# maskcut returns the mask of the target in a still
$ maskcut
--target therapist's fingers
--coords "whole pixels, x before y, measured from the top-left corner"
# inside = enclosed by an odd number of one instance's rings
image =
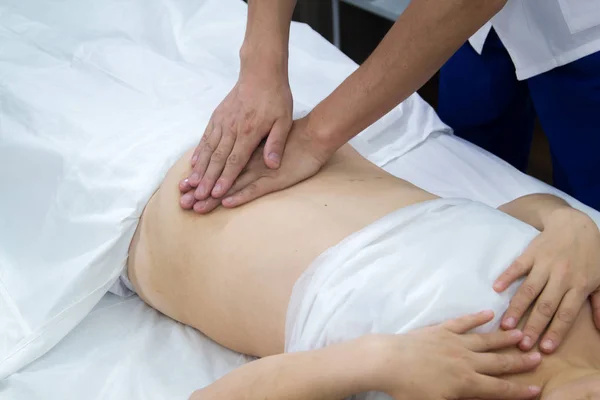
[[[549,280],[544,284],[542,279],[530,284],[537,288],[542,287],[543,289],[534,305],[523,329],[525,335],[519,346],[521,350],[526,351],[530,350],[537,342],[540,336],[544,331],[555,314],[567,290],[562,279],[552,275]],[[527,298],[522,300],[521,304],[525,304],[526,300],[529,300],[529,293],[527,293]]]
[[[220,205],[221,200],[210,197],[208,199],[196,201],[193,206],[194,213],[195,212],[201,214],[205,214],[210,212],[212,211]]]
[[[217,148],[221,140],[222,131],[220,126],[214,125],[214,129],[204,134],[198,146],[199,150],[196,162],[189,177],[190,186],[197,187],[201,180],[210,162],[212,155]]]
[[[540,270],[533,269],[529,276],[523,282],[511,300],[509,306],[502,319],[501,326],[504,329],[514,329],[530,306],[539,295],[548,281],[548,273],[539,269]]]
[[[204,200],[209,197],[217,180],[222,172],[226,162],[232,151],[236,142],[236,137],[234,133],[229,131],[222,135],[221,140],[218,146],[211,156],[209,164],[204,174],[195,191],[195,197],[199,200]]]
[[[211,195],[216,198],[223,197],[223,195],[229,191],[233,184],[249,161],[253,153],[259,145],[262,139],[253,135],[248,135],[246,139],[240,139],[236,140],[234,147],[226,161],[224,168],[212,191]]]
[[[526,275],[530,272],[533,267],[534,263],[534,258],[525,252],[512,263],[496,280],[493,285],[494,290],[497,292],[502,292],[507,289],[510,285],[520,278]]]
[[[593,293],[590,297],[590,300],[592,308],[593,314],[593,318],[595,325],[598,330],[600,330],[600,291],[598,291]]]
[[[561,302],[556,314],[553,319],[546,333],[541,341],[540,346],[541,350],[547,353],[553,352],[561,343],[563,339],[571,328],[576,320],[583,305],[586,300],[586,295],[577,289],[573,288],[567,292]]]
[[[277,184],[277,181],[272,176],[263,176],[248,185],[236,193],[223,199],[222,204],[224,207],[229,208],[237,207],[265,195],[281,189]]]
[[[199,144],[194,150],[194,151],[191,156],[190,160],[192,168],[194,168],[195,167],[200,153],[201,147]],[[212,117],[211,118],[206,127],[202,137],[203,138],[205,137],[213,131],[214,127],[214,123]]]
[[[206,214],[212,211],[218,207],[222,202],[222,198],[209,197],[207,200],[196,201],[193,207],[194,211],[201,214]],[[248,172],[243,174],[237,179],[232,187],[229,191],[225,196],[230,196],[246,187],[247,185],[256,180],[257,174],[253,172]]]
[[[188,178],[185,178],[180,181],[178,186],[181,193],[183,194],[188,192],[193,189],[189,182]]]
[[[264,150],[264,162],[266,166],[272,169],[279,168],[282,158],[287,138],[292,126],[292,121],[291,118],[289,120],[285,119],[278,119],[274,124],[267,138]]]
[[[188,210],[192,209],[197,200],[195,199],[193,190],[191,190],[181,195],[179,203],[180,203],[181,208]]]

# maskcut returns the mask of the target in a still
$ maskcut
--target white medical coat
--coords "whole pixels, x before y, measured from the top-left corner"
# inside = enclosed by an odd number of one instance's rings
[[[529,78],[574,61],[600,50],[600,0],[509,0],[506,6],[489,22],[480,29],[469,41],[474,49],[481,54],[485,41],[492,27],[494,28],[511,57],[516,69],[517,78],[521,80]]]

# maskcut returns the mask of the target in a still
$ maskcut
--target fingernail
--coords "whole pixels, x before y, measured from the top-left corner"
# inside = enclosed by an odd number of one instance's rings
[[[204,201],[200,201],[193,205],[193,207],[194,211],[199,212],[203,211],[207,203]]]
[[[518,330],[515,330],[511,332],[510,335],[513,338],[518,338],[522,336],[522,332]]]
[[[541,346],[544,350],[552,350],[553,346],[553,344],[552,340],[548,339],[544,341],[543,342]]]
[[[192,181],[196,182],[200,180],[200,177],[198,173],[193,173],[190,177],[189,179]]]
[[[280,159],[280,156],[276,153],[272,152],[268,154],[268,159],[277,163],[279,163]]]
[[[232,205],[233,201],[233,198],[232,197],[228,197],[228,198],[223,199],[222,204],[227,205]]]
[[[197,161],[198,157],[199,156],[195,155],[191,158],[191,162],[194,163]]]
[[[194,192],[194,197],[198,200],[205,200],[206,196],[205,190],[206,191],[205,187],[202,185],[200,185]]]
[[[499,281],[494,283],[493,288],[494,290],[498,291],[502,290],[503,286],[504,286],[503,282]]]
[[[222,187],[221,183],[217,183],[214,188],[213,191],[214,194],[218,196],[221,191]]]
[[[541,354],[536,352],[529,355],[527,357],[530,361],[534,361],[536,362],[541,360]]]
[[[516,319],[512,317],[510,317],[506,319],[505,318],[504,323],[505,327],[511,329],[515,327],[516,325]]]
[[[529,386],[529,390],[532,394],[536,394],[540,392],[541,390],[542,389],[538,386]]]
[[[532,340],[529,336],[525,336],[522,342],[522,345],[527,348],[530,348],[532,345]]]
[[[192,207],[194,198],[193,199],[193,195],[190,193],[185,193],[180,199],[180,203],[183,208],[188,209]]]

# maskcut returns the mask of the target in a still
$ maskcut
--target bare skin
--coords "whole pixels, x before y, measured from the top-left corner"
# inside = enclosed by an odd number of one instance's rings
[[[180,209],[178,182],[189,173],[189,152],[175,164],[145,209],[130,249],[129,276],[138,293],[147,303],[172,318],[194,327],[224,346],[239,352],[266,358],[264,364],[255,364],[232,376],[223,384],[215,383],[209,391],[198,392],[194,398],[239,398],[239,392],[229,393],[237,385],[244,388],[248,381],[273,376],[265,371],[282,371],[280,359],[267,357],[282,353],[284,348],[284,329],[287,307],[294,283],[317,256],[346,237],[393,211],[412,204],[435,199],[434,195],[389,174],[364,159],[349,146],[344,146],[316,176],[284,191],[278,192],[236,209],[218,209],[207,215],[200,215]],[[515,383],[538,384],[549,395],[570,385],[579,385],[588,390],[589,383],[581,384],[581,379],[591,380],[595,388],[599,385],[600,338],[592,322],[590,307],[587,303],[559,351],[545,358],[541,368],[524,375],[508,375],[508,380]],[[329,357],[334,353],[338,357],[349,352],[333,349],[307,356],[308,371],[313,370],[315,361],[319,365],[337,365]],[[290,355],[295,358],[291,365],[303,365],[302,356]],[[507,366],[507,371],[515,372],[529,368]],[[519,350],[515,348],[504,352],[509,355],[521,354]],[[352,348],[358,353],[365,346],[362,342]],[[372,343],[366,346],[372,354]],[[434,399],[461,397],[430,397]],[[378,364],[376,371],[385,370]]]
[[[437,197],[389,174],[364,159],[349,146],[344,146],[315,178],[237,209],[218,209],[207,215],[195,215],[180,208],[178,182],[189,173],[189,153],[176,163],[146,207],[130,249],[129,274],[140,296],[155,308],[181,322],[193,326],[226,347],[247,354],[263,356],[281,353],[284,347],[284,326],[287,306],[294,283],[317,256],[352,233],[359,230],[394,210]],[[377,198],[377,206],[373,207],[373,198]]]

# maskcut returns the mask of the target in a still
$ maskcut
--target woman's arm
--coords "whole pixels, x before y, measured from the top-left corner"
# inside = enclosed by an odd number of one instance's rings
[[[507,0],[413,0],[369,58],[330,95],[319,104],[310,114],[310,131],[320,139],[331,153],[392,109],[422,86],[463,43],[503,7]]]
[[[532,226],[543,232],[544,227],[555,212],[560,211],[579,213],[580,212],[572,208],[567,202],[560,198],[549,194],[532,194],[520,197],[510,202],[501,205],[498,209]]]
[[[426,393],[431,400],[441,400],[449,398],[497,398],[501,395],[506,399],[528,399],[536,396],[541,389],[492,377],[506,374],[525,372],[536,368],[542,360],[539,354],[493,354],[495,350],[514,346],[523,335],[518,331],[505,332],[499,331],[487,334],[467,334],[470,330],[488,323],[493,317],[493,312],[483,312],[462,317],[403,335],[369,335],[318,350],[282,354],[261,359],[245,365],[193,394],[189,400],[338,400],[356,394],[371,391],[385,392],[396,399],[420,399]]]
[[[376,368],[372,353],[367,352],[368,342],[360,339],[314,351],[281,354],[263,358],[246,364],[208,386],[194,393],[190,400],[261,400],[265,399],[306,400],[339,400],[370,389],[366,382]]]

